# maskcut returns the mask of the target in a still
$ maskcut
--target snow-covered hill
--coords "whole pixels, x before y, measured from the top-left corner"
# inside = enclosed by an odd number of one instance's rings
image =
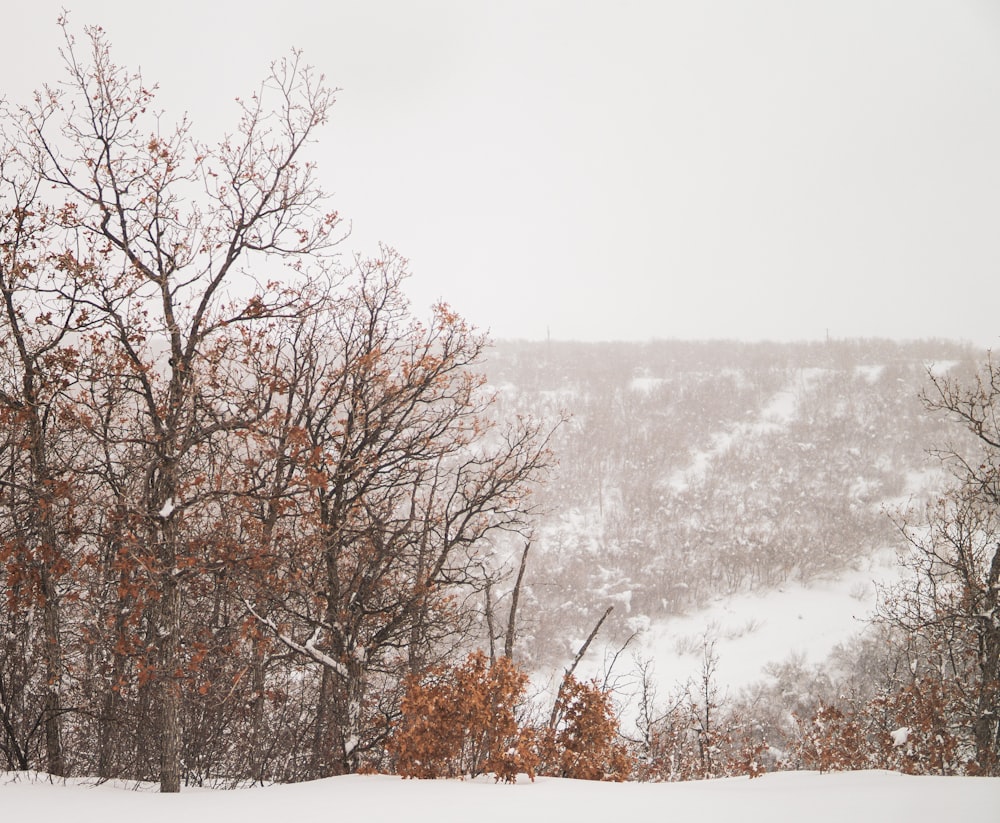
[[[519,409],[542,417],[558,406],[573,416],[554,442],[561,470],[542,494],[549,514],[538,522],[521,613],[523,651],[539,669],[561,669],[609,604],[615,609],[588,655],[586,674],[599,676],[629,636],[642,630],[615,661],[619,686],[634,654],[653,661],[657,680],[664,690],[699,674],[703,638],[715,642],[718,687],[733,691],[763,676],[765,666],[796,656],[807,664],[820,663],[833,648],[861,630],[874,608],[876,584],[898,576],[894,552],[901,538],[886,513],[936,494],[947,479],[927,451],[955,434],[953,424],[926,411],[919,398],[930,371],[964,373],[973,368],[975,353],[954,344],[845,341],[817,345],[662,342],[646,344],[503,344],[489,365],[506,401]]]

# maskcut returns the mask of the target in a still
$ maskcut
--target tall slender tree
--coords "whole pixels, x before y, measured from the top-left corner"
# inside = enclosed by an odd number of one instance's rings
[[[79,352],[75,342],[91,321],[79,301],[81,270],[73,256],[49,244],[50,230],[56,214],[39,201],[40,180],[28,170],[5,136],[0,148],[0,333],[5,341],[0,356],[0,419],[8,435],[6,474],[0,486],[0,505],[6,515],[0,538],[0,561],[16,579],[8,581],[7,606],[14,621],[19,614],[25,621],[36,606],[42,615],[41,642],[43,706],[41,716],[48,772],[62,776],[65,770],[62,735],[64,660],[61,603],[64,592],[62,582],[73,566],[72,549],[76,539],[71,488],[74,469],[67,411],[77,379]]]

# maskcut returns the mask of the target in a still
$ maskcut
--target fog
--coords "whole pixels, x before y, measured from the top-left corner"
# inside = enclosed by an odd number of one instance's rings
[[[378,240],[390,243],[412,261],[411,296],[422,311],[440,297],[498,338],[606,340],[703,339],[948,338],[995,346],[1000,185],[1000,12],[989,2],[694,3],[442,2],[311,3],[177,2],[156,11],[119,0],[80,0],[70,4],[73,26],[104,25],[121,64],[141,67],[148,82],[159,82],[165,123],[188,110],[200,135],[216,138],[235,125],[234,97],[253,93],[269,62],[296,47],[341,90],[330,124],[312,149],[326,187],[353,230],[343,250],[372,253]],[[0,57],[7,96],[20,100],[41,83],[59,80],[57,2],[46,0],[9,9],[6,30],[16,33]]]

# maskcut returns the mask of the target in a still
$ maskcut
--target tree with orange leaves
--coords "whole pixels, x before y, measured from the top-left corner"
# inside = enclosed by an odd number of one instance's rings
[[[345,286],[311,330],[289,350],[289,373],[299,376],[286,390],[297,392],[294,428],[275,440],[294,453],[297,534],[246,601],[247,610],[283,645],[320,667],[322,679],[317,735],[317,774],[356,770],[364,753],[378,746],[388,733],[396,708],[372,703],[386,692],[385,679],[398,683],[406,671],[419,672],[432,663],[439,643],[461,635],[469,612],[456,607],[456,597],[485,585],[484,555],[490,535],[525,527],[531,512],[529,493],[551,462],[546,433],[535,421],[521,419],[503,427],[492,416],[493,396],[475,370],[487,341],[446,306],[438,306],[429,326],[413,320],[401,290],[406,262],[387,248],[377,260],[358,260]]]
[[[235,132],[213,148],[197,142],[186,119],[170,129],[154,110],[155,89],[113,62],[103,30],[89,27],[79,45],[63,19],[66,83],[39,91],[30,105],[3,109],[3,200],[0,211],[4,329],[17,344],[3,364],[0,444],[5,598],[31,597],[46,610],[40,625],[29,606],[15,628],[27,637],[44,636],[44,665],[28,664],[27,644],[0,647],[0,722],[9,762],[19,768],[40,763],[25,741],[32,718],[4,695],[30,681],[30,710],[43,720],[47,769],[65,773],[63,743],[74,742],[74,767],[107,777],[158,778],[163,792],[212,775],[215,758],[247,762],[230,742],[237,727],[258,743],[282,723],[264,714],[294,693],[301,706],[288,744],[293,778],[355,770],[382,745],[397,716],[404,675],[431,667],[464,638],[473,617],[465,596],[485,585],[491,536],[525,527],[532,511],[530,491],[551,464],[547,431],[530,419],[501,422],[478,368],[487,340],[442,303],[426,324],[416,321],[402,293],[406,262],[389,248],[345,268],[332,252],[340,230],[303,152],[333,106],[333,90],[295,54],[274,64],[257,94],[242,102]],[[60,689],[71,688],[79,711],[69,720]],[[265,267],[283,282],[258,283],[250,265]],[[72,666],[59,626],[72,626]],[[263,758],[250,764],[254,775],[266,780]]]
[[[256,392],[231,366],[239,328],[259,324],[289,304],[279,289],[255,289],[244,268],[251,257],[270,258],[298,268],[302,260],[319,262],[337,238],[337,214],[322,211],[323,197],[301,152],[333,104],[333,91],[295,55],[274,65],[259,93],[243,103],[236,133],[212,149],[196,142],[186,121],[167,131],[152,109],[154,94],[138,76],[114,64],[103,31],[86,29],[86,48],[81,51],[63,19],[67,81],[63,89],[47,87],[17,113],[13,150],[35,180],[53,191],[55,218],[50,238],[73,238],[74,295],[90,317],[98,320],[109,364],[117,371],[137,428],[123,435],[139,461],[136,482],[125,500],[131,532],[156,612],[153,619],[162,791],[180,789],[180,683],[185,668],[181,608],[184,585],[211,560],[194,551],[185,529],[203,506],[211,509],[218,490],[205,488],[202,466],[219,441],[260,418]],[[237,283],[252,294],[237,301],[230,296]]]

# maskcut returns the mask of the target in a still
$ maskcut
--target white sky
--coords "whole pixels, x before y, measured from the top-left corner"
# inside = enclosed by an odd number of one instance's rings
[[[598,2],[535,0],[338,1],[178,0],[160,5],[121,0],[35,0],[5,7],[0,93],[19,100],[42,82],[60,79],[56,17],[65,4],[76,27],[95,22],[107,29],[117,60],[161,84],[160,102],[172,117],[188,110],[200,136],[213,137],[235,124],[234,97],[254,91],[269,62],[295,46],[342,91],[317,150],[324,182],[340,212],[353,222],[350,250],[371,252],[382,239],[412,260],[411,294],[420,312],[439,296],[497,337],[649,340],[659,338],[821,339],[825,336],[950,337],[1000,349],[1000,4],[992,0],[759,0]]]

